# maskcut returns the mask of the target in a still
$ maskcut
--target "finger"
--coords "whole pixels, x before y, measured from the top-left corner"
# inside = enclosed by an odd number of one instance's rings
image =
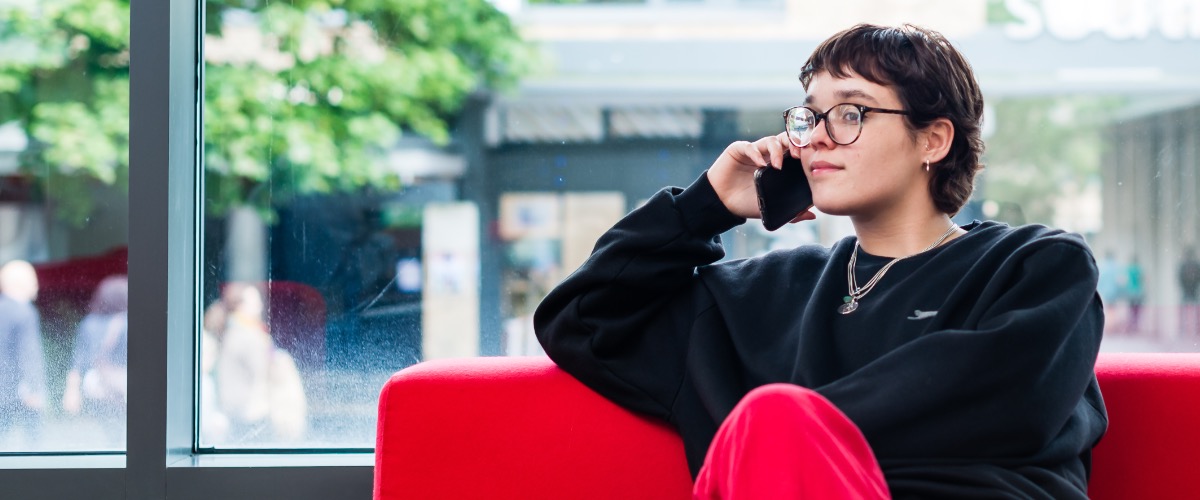
[[[754,166],[758,167],[770,165],[769,163],[760,150],[757,143],[748,143],[744,143],[744,147],[741,148],[745,157],[752,162]]]
[[[792,219],[789,223],[796,223],[801,221],[810,220],[815,220],[816,216],[811,210],[806,210]]]
[[[781,132],[775,136],[778,142],[781,147],[785,152],[789,152],[792,145],[787,132]]]
[[[793,158],[799,159],[800,151],[802,148],[797,147],[792,144],[787,132],[782,132],[776,136],[787,155]]]
[[[778,169],[782,168],[784,150],[779,141],[777,136],[763,138],[761,141],[765,147],[769,155],[770,163],[773,167]]]

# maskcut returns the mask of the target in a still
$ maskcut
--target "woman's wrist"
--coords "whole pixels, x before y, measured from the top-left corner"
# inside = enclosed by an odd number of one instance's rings
[[[674,195],[675,205],[682,217],[685,227],[693,234],[706,237],[718,235],[745,222],[746,218],[737,215],[730,211],[718,195],[708,176],[708,171],[701,174],[691,185]]]

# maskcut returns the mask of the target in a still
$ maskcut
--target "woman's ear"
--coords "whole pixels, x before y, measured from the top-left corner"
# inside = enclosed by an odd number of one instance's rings
[[[924,159],[931,163],[936,163],[942,161],[948,154],[954,139],[954,127],[948,118],[937,118],[922,131],[922,138],[924,142]]]

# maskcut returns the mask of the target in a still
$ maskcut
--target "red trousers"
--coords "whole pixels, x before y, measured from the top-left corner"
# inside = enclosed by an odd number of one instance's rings
[[[695,499],[885,499],[890,497],[882,471],[861,431],[834,405],[814,391],[790,384],[771,384],[754,389],[739,402],[720,427],[709,449],[693,490]]]

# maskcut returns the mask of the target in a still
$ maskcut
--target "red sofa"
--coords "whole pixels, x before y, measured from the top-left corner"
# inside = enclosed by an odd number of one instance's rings
[[[679,437],[668,427],[624,410],[594,393],[542,357],[476,358],[433,361],[417,364],[393,375],[382,390],[379,406],[374,492],[375,499],[473,499],[477,498],[552,499],[653,499],[690,498],[691,483]],[[1110,415],[1110,430],[1095,451],[1090,493],[1096,499],[1196,497],[1200,488],[1192,478],[1200,463],[1200,354],[1105,354],[1095,367]]]

